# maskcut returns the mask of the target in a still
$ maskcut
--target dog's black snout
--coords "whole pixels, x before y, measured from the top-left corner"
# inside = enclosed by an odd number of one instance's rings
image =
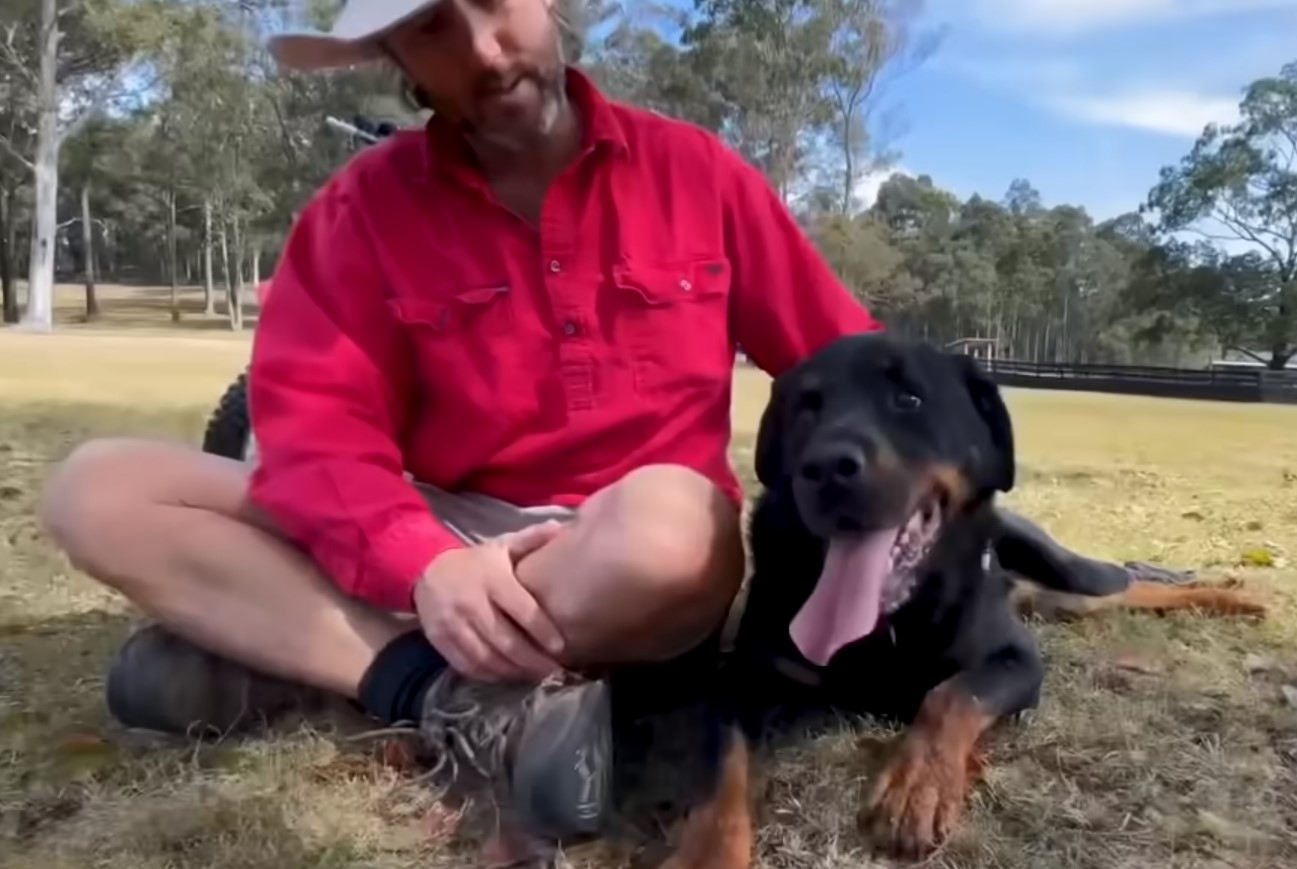
[[[847,443],[834,443],[809,452],[804,458],[800,470],[801,475],[809,481],[819,483],[832,481],[842,483],[850,483],[862,475],[867,463],[866,451],[859,445]]]

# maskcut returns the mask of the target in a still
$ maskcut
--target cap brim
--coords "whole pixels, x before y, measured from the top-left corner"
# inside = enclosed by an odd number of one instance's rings
[[[320,34],[279,34],[268,40],[268,48],[280,67],[302,71],[347,67],[370,62],[382,57],[383,53],[378,39],[348,40]]]
[[[297,70],[315,70],[353,66],[383,57],[381,39],[394,29],[428,11],[441,0],[409,0],[377,2],[370,0],[371,5],[344,8],[332,34],[316,32],[302,32],[279,34],[270,38],[268,48],[280,66]]]

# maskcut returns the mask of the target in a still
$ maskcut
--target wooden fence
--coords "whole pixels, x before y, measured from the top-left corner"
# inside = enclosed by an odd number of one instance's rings
[[[1204,400],[1297,404],[1297,372],[1264,370],[1182,369],[1166,367],[1039,363],[997,359],[980,361],[1000,385],[1010,387],[1083,391]]]

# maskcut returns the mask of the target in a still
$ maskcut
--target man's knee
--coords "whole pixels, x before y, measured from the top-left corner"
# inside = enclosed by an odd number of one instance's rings
[[[240,473],[207,461],[214,458],[198,453],[183,445],[130,439],[99,439],[80,444],[51,474],[43,487],[38,510],[44,528],[75,565],[96,577],[114,573],[112,559],[143,538],[149,546],[166,546],[166,535],[149,526],[155,508],[171,505],[211,506],[215,512],[224,512],[241,497],[244,485]]]
[[[58,465],[45,482],[38,507],[39,516],[46,530],[75,563],[80,563],[93,555],[99,541],[112,533],[111,529],[122,521],[125,505],[121,482],[124,462],[129,461],[137,446],[131,441],[116,439],[101,439],[83,443]]]
[[[664,601],[726,600],[736,592],[744,573],[739,511],[730,499],[705,477],[683,466],[655,465],[635,471],[608,492],[606,524],[610,554],[620,572],[630,575],[647,585],[661,585]]]

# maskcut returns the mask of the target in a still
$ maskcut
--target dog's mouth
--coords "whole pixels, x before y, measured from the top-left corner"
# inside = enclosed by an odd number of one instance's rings
[[[937,541],[946,514],[946,498],[936,491],[924,495],[902,524],[850,534],[836,534],[829,539],[824,566],[812,593],[790,624],[790,635],[802,655],[816,666],[824,666],[840,649],[874,632],[882,618],[903,606],[913,594],[919,581],[919,568]]]

